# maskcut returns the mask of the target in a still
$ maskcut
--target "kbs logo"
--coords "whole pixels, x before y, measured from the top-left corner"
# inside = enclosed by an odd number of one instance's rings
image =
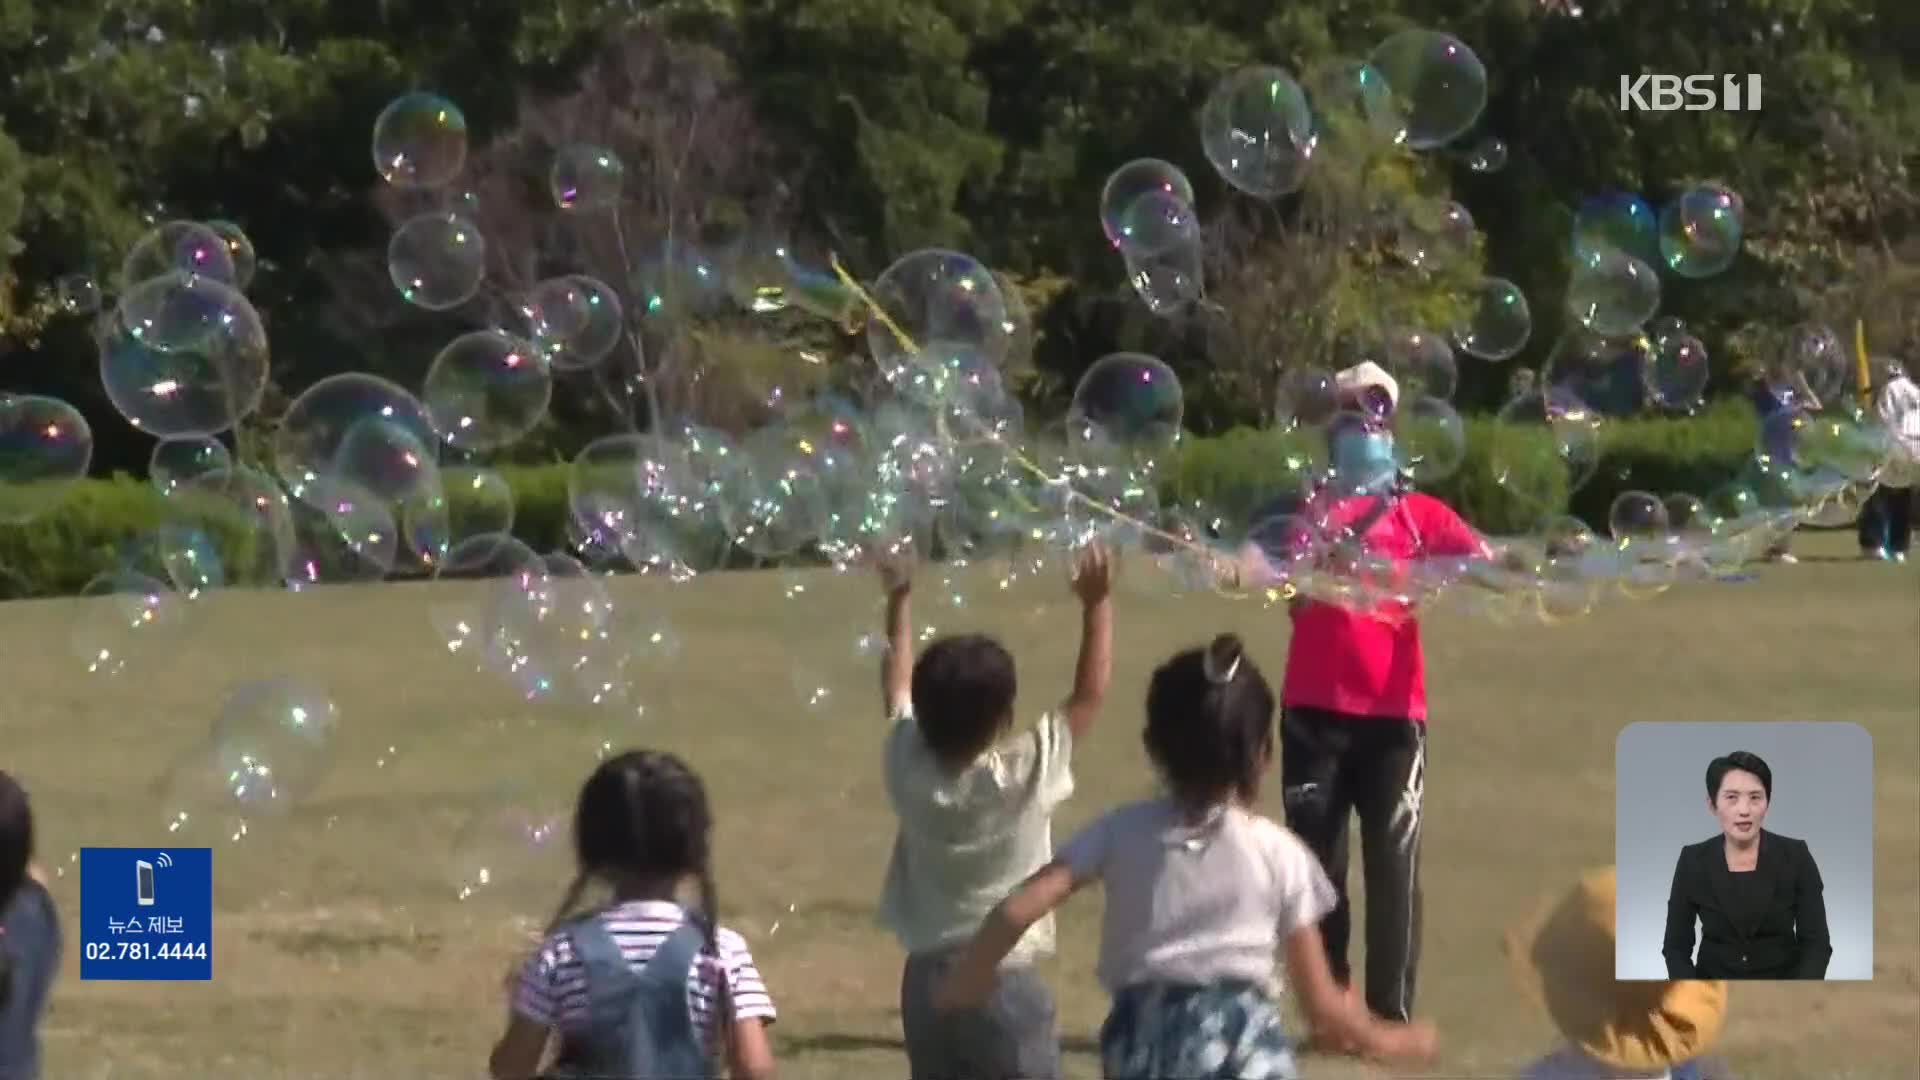
[[[1619,106],[1621,111],[1760,111],[1762,97],[1762,77],[1758,74],[1712,76],[1708,75],[1685,76],[1642,74],[1636,77],[1621,75],[1619,83]]]

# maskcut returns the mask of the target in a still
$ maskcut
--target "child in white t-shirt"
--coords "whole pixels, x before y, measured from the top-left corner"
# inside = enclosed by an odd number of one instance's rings
[[[1233,634],[1177,655],[1154,672],[1147,698],[1146,747],[1168,789],[1166,796],[1117,807],[1081,831],[1055,857],[996,907],[939,991],[942,1006],[965,1006],[983,999],[999,961],[1029,927],[1090,882],[1102,881],[1106,897],[1098,974],[1113,1000],[1100,1036],[1104,1075],[1112,1080],[1217,1077],[1269,1080],[1297,1075],[1291,1044],[1282,1027],[1276,953],[1284,947],[1288,973],[1314,1026],[1377,1056],[1419,1059],[1432,1055],[1436,1033],[1428,1023],[1400,1024],[1377,1019],[1333,981],[1317,926],[1336,902],[1330,881],[1303,843],[1284,827],[1251,810],[1274,750],[1274,693]]]
[[[884,701],[892,719],[884,753],[885,785],[899,825],[878,912],[907,952],[901,983],[900,1011],[911,1076],[919,1080],[1035,1080],[1057,1076],[1059,1050],[1052,995],[1032,961],[1053,953],[1054,929],[1051,918],[1035,920],[996,957],[977,1008],[943,1013],[934,1008],[933,989],[995,902],[1053,856],[1052,815],[1074,790],[1070,764],[1074,744],[1090,730],[1103,698],[1111,668],[1110,562],[1104,550],[1095,545],[1080,552],[1072,585],[1082,604],[1082,637],[1072,690],[1064,704],[1025,730],[1012,730],[1016,685],[1014,659],[997,641],[977,633],[939,639],[914,659],[909,613],[910,579],[905,563],[889,559],[880,566],[887,597],[887,651],[882,672]]]

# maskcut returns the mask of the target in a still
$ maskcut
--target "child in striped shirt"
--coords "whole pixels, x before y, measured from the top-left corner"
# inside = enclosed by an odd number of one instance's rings
[[[637,750],[606,760],[583,785],[575,813],[574,832],[579,870],[561,910],[569,910],[596,877],[613,888],[614,904],[554,929],[517,974],[508,1026],[491,1058],[495,1080],[528,1080],[540,1074],[551,1043],[558,1047],[554,1076],[627,1075],[621,1056],[632,1036],[625,1026],[638,1022],[619,992],[634,979],[668,976],[685,984],[685,1008],[647,1012],[645,1036],[661,1076],[717,1076],[722,1061],[731,1077],[766,1080],[775,1067],[765,1027],[775,1021],[775,1007],[742,937],[714,922],[715,892],[710,869],[711,816],[704,786],[690,768],[672,754]],[[700,892],[699,909],[684,908],[678,898],[689,885]]]

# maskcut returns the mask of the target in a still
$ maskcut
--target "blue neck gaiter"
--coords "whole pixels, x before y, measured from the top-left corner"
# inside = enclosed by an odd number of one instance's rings
[[[1399,473],[1391,435],[1382,431],[1354,430],[1342,433],[1335,438],[1332,448],[1332,463],[1337,481],[1341,487],[1361,494],[1378,494],[1389,490]]]

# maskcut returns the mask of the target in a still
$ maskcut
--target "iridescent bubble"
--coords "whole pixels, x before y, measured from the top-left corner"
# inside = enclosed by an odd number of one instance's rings
[[[225,470],[231,466],[231,456],[226,446],[217,440],[204,436],[190,436],[162,440],[155,445],[149,460],[149,482],[163,494],[170,493],[182,483],[205,473]]]
[[[437,188],[452,181],[464,167],[468,146],[467,126],[462,111],[449,100],[434,94],[418,92],[400,96],[384,108],[375,121],[372,138],[372,155],[376,170],[387,183],[404,188]]]
[[[486,248],[483,236],[469,220],[445,211],[432,211],[410,218],[395,231],[388,248],[388,269],[392,282],[404,300],[428,311],[448,310],[472,298],[478,292],[485,273]]]
[[[1304,93],[1289,73],[1279,68],[1259,66],[1239,69],[1219,81],[1199,113],[1202,150],[1221,177],[1232,186],[1256,197],[1269,198],[1290,194],[1300,188],[1315,147],[1313,121]]]
[[[1434,269],[1460,260],[1473,253],[1475,224],[1470,212],[1458,202],[1444,201],[1437,203],[1417,203],[1409,213],[1397,241],[1399,255],[1415,269]]]
[[[1566,498],[1594,475],[1598,465],[1600,416],[1570,392],[1558,387],[1516,398],[1499,412],[1491,436],[1488,458],[1495,480],[1526,508],[1546,515],[1564,507]]]
[[[1354,59],[1336,58],[1315,65],[1302,80],[1319,136],[1338,142],[1399,142],[1406,132],[1406,118],[1398,107],[1384,75],[1371,64]]]
[[[569,511],[582,543],[594,549],[621,553],[643,574],[680,582],[711,567],[728,545],[717,500],[732,496],[729,477],[714,466],[721,444],[701,437],[679,441],[635,434],[605,436],[588,444],[574,459],[568,473]]]
[[[1577,265],[1595,253],[1616,250],[1647,263],[1658,259],[1657,220],[1650,206],[1640,196],[1618,191],[1611,191],[1585,199],[1575,217],[1572,241],[1572,254]]]
[[[232,287],[237,282],[236,268],[225,239],[209,225],[193,221],[173,220],[156,227],[134,245],[123,263],[121,277],[121,291],[125,292],[150,279],[177,275],[202,277]]]
[[[463,902],[507,892],[518,886],[543,885],[568,872],[572,861],[570,846],[570,812],[565,806],[549,801],[545,792],[496,792],[455,832],[448,860],[449,887],[456,899]]]
[[[1395,456],[1400,469],[1409,475],[1417,485],[1426,486],[1452,476],[1464,461],[1466,446],[1465,426],[1460,416],[1445,399],[1433,396],[1411,398],[1395,411],[1392,426]]]
[[[1184,403],[1182,387],[1174,371],[1159,359],[1142,353],[1123,352],[1106,355],[1090,366],[1075,388],[1068,421],[1070,428],[1086,429],[1105,444],[1136,457],[1149,458],[1172,449],[1180,440]]]
[[[208,591],[226,585],[225,561],[214,537],[198,525],[167,523],[154,530],[151,539],[151,550],[174,588],[191,600]]]
[[[963,253],[939,249],[926,249],[909,254],[896,261],[877,279],[871,291],[874,301],[888,318],[868,321],[867,342],[881,373],[891,381],[910,366],[913,350],[936,342],[975,349],[990,364],[1003,362],[1011,337],[1007,329],[1007,306],[989,269]],[[910,340],[911,347],[895,334],[888,321]]]
[[[1845,395],[1853,383],[1854,367],[1850,354],[1837,333],[1828,326],[1803,322],[1788,332],[1775,362],[1768,367],[1766,377],[1775,393],[1803,408],[1809,406],[1800,383],[1821,403],[1837,400]]]
[[[1111,173],[1102,190],[1100,209],[1102,226],[1109,242],[1119,245],[1126,213],[1141,197],[1151,192],[1156,192],[1189,207],[1195,202],[1192,186],[1182,170],[1168,162],[1152,158],[1142,158],[1127,163]]]
[[[600,662],[609,646],[613,603],[600,579],[570,557],[556,551],[521,572],[489,583],[487,633],[492,648],[486,660],[529,700],[576,699],[582,689],[577,673]]]
[[[1489,135],[1480,139],[1467,154],[1467,163],[1470,170],[1479,173],[1492,173],[1501,170],[1507,163],[1510,154],[1507,145],[1501,138]]]
[[[1485,108],[1488,93],[1486,72],[1471,48],[1450,35],[1424,29],[1410,29],[1392,35],[1375,48],[1368,60],[1384,77],[1399,112],[1406,118],[1405,143],[1415,150],[1428,150],[1447,144],[1472,128]]]
[[[155,648],[169,630],[178,625],[183,616],[179,596],[161,582],[131,570],[110,570],[93,577],[81,590],[71,637],[75,656],[90,674],[120,674]]]
[[[380,580],[394,569],[399,548],[399,524],[393,503],[351,481],[335,476],[321,476],[302,486],[298,500],[291,504],[296,540],[285,583],[297,591],[314,585]]]
[[[1577,259],[1568,283],[1566,297],[1567,310],[1583,326],[1600,334],[1617,335],[1635,333],[1655,314],[1662,292],[1657,274],[1647,263],[1618,249],[1597,249]]]
[[[622,310],[618,294],[598,280],[581,274],[547,280],[535,286],[527,302],[526,315],[531,342],[555,369],[565,371],[589,368],[603,360],[619,342],[624,328]]]
[[[466,333],[447,345],[434,359],[425,378],[422,399],[435,428],[448,445],[464,451],[487,451],[511,444],[532,430],[545,416],[553,393],[553,369],[529,343],[494,329]]]
[[[1878,418],[1840,403],[1836,403],[1816,413],[1789,411],[1776,414],[1769,422],[1786,422],[1792,425],[1792,460],[1800,468],[1830,475],[1840,483],[1869,483],[1875,480],[1895,455],[1897,448],[1895,433]]]
[[[1669,531],[1669,520],[1664,501],[1651,493],[1640,491],[1627,491],[1617,495],[1610,506],[1608,516],[1609,535],[1617,542],[1663,542]]]
[[[245,465],[233,465],[225,469],[203,473],[180,483],[168,497],[167,506],[178,540],[203,545],[180,555],[192,564],[189,568],[169,564],[169,573],[183,588],[228,585],[280,585],[287,580],[297,541],[291,505],[285,493],[269,476]]]
[[[1683,320],[1673,316],[1661,316],[1651,320],[1646,329],[1646,333],[1657,347],[1667,340],[1687,334],[1687,329]]]
[[[124,295],[101,343],[101,378],[109,399],[132,425],[158,438],[213,435],[229,429],[257,409],[265,391],[270,367],[269,341],[259,316],[251,303],[235,289],[212,278],[172,275],[143,281]]]
[[[72,484],[86,475],[94,448],[93,434],[83,415],[71,405],[59,399],[36,395],[0,395],[0,522],[18,524],[37,518],[64,499]]]
[[[455,547],[476,536],[510,536],[516,511],[513,491],[505,478],[492,468],[456,466],[441,470],[441,490],[418,493],[403,505],[401,527],[407,550],[418,556],[427,567],[438,568]]]
[[[1458,383],[1458,366],[1452,349],[1442,336],[1420,329],[1406,329],[1388,336],[1382,359],[1386,370],[1397,380],[1402,395],[1409,397],[1430,397],[1445,401],[1451,400]]]
[[[550,189],[556,205],[565,210],[586,209],[603,209],[616,205],[621,197],[624,180],[624,165],[616,154],[602,146],[574,145],[562,149],[556,154],[549,176]]]
[[[1282,375],[1275,412],[1277,424],[1285,431],[1318,428],[1328,423],[1339,410],[1339,397],[1333,372],[1317,367],[1292,368]]]
[[[330,769],[334,740],[341,718],[328,692],[317,685],[293,677],[249,682],[233,690],[213,727],[209,742],[212,778],[240,812],[250,816],[282,812],[311,795]]]
[[[1649,372],[1654,362],[1654,347],[1645,334],[1602,335],[1574,326],[1557,340],[1543,368],[1543,378],[1551,388],[1564,392],[1604,416],[1625,417],[1639,412],[1649,399],[1651,385]]]
[[[206,226],[224,241],[233,267],[233,278],[231,283],[235,288],[243,291],[250,285],[257,270],[257,256],[251,240],[237,224],[222,220],[207,221]]]
[[[1532,327],[1530,309],[1524,294],[1513,282],[1499,278],[1485,278],[1476,287],[1472,300],[1472,310],[1467,320],[1455,333],[1455,342],[1463,352],[1488,361],[1501,361],[1516,355],[1529,340]]]
[[[84,273],[62,275],[56,284],[56,299],[63,312],[72,315],[92,315],[100,310],[102,303],[101,288],[92,275]]]
[[[1672,272],[1684,278],[1699,279],[1714,276],[1727,269],[1738,254],[1744,230],[1744,203],[1736,193],[1717,185],[1702,185],[1683,192],[1662,210],[1659,219],[1659,248],[1663,263]]]
[[[493,583],[512,577],[544,574],[544,560],[521,540],[503,533],[471,536],[453,544],[434,567],[429,617],[446,652],[472,661],[477,669],[483,669],[498,652],[494,642]]]
[[[1664,326],[1660,335],[1653,337],[1654,345],[1647,373],[1648,390],[1653,403],[1672,411],[1684,413],[1702,403],[1710,373],[1708,351],[1699,340],[1683,331],[1674,332]]]
[[[828,531],[831,505],[820,461],[808,432],[793,430],[779,421],[760,428],[740,445],[747,464],[747,496],[735,538],[738,545],[763,558],[777,558],[791,554]]]
[[[295,399],[278,425],[273,443],[275,469],[297,498],[315,479],[328,478],[345,481],[395,505],[438,488],[436,447],[439,439],[425,406],[401,387],[379,376],[362,373],[343,373],[318,381]]]
[[[1163,192],[1147,192],[1124,211],[1116,245],[1125,260],[1129,281],[1150,312],[1159,315],[1173,315],[1201,296],[1203,289],[1202,253],[1199,223],[1191,205]]]

